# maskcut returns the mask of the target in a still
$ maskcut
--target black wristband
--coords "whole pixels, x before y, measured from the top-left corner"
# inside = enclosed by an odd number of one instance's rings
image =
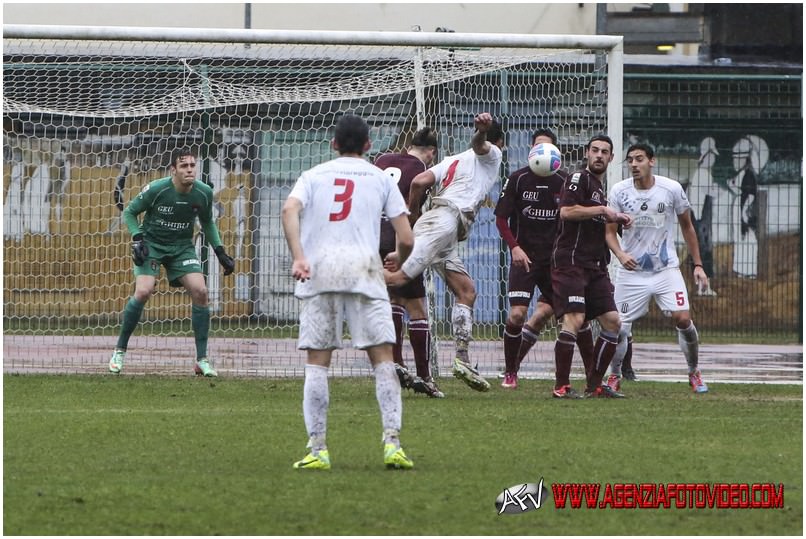
[[[135,241],[139,241],[143,240],[143,235],[142,233],[138,233],[138,234],[133,235],[132,240]]]
[[[703,268],[703,265],[701,264],[694,264],[694,266],[693,264],[694,268],[698,267]]]

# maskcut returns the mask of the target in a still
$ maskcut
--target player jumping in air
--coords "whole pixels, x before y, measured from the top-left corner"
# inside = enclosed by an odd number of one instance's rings
[[[479,209],[498,179],[504,141],[503,131],[488,112],[481,112],[474,117],[476,131],[471,140],[471,149],[446,158],[435,166],[417,176],[412,183],[409,198],[409,209],[412,222],[420,215],[419,199],[425,190],[435,185],[431,208],[418,219],[414,227],[415,243],[414,250],[408,260],[398,270],[399,258],[395,252],[387,256],[386,281],[390,286],[402,286],[431,266],[442,276],[455,298],[452,316],[452,324],[456,347],[453,374],[475,390],[487,391],[491,386],[469,362],[469,342],[472,338],[473,308],[476,297],[475,285],[458,254],[458,243],[468,237],[470,229]]]
[[[403,387],[412,389],[417,393],[422,393],[434,398],[444,398],[444,395],[437,386],[430,373],[429,356],[429,349],[431,338],[427,310],[426,293],[423,275],[421,274],[405,285],[397,288],[389,288],[389,292],[396,335],[396,342],[393,349],[397,372]],[[374,163],[395,179],[407,204],[412,181],[419,174],[425,171],[434,160],[437,154],[437,134],[433,128],[425,127],[415,133],[407,150],[399,153],[390,153],[379,156]],[[416,376],[412,376],[406,368],[402,353],[404,318],[407,313],[409,317],[408,333],[415,360]],[[381,237],[380,252],[382,259],[395,250],[395,234],[390,222],[384,218],[381,224]],[[426,202],[423,196],[419,206]]]

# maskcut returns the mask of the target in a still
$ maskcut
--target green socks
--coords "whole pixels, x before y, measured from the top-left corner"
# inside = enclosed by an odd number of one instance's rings
[[[121,329],[117,343],[115,348],[126,351],[130,337],[140,320],[145,304],[139,302],[132,296],[125,305],[122,315],[122,322]]]
[[[207,357],[207,348],[210,320],[210,313],[209,306],[203,306],[192,305],[192,314],[191,318],[195,341],[196,348],[197,360],[203,358]]]

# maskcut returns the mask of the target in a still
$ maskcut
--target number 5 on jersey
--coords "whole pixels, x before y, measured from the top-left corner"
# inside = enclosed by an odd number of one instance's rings
[[[341,204],[340,210],[336,212],[331,212],[329,215],[329,221],[340,221],[346,219],[350,213],[352,205],[352,197],[354,189],[354,181],[349,179],[336,178],[334,181],[334,186],[343,188],[342,192],[337,192],[334,197],[334,202]]]

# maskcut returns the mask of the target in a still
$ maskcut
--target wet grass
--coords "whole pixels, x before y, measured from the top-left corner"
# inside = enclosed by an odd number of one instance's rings
[[[524,380],[517,391],[506,391],[495,385],[489,393],[475,393],[451,378],[440,382],[448,397],[439,401],[405,392],[403,444],[416,466],[411,472],[387,471],[382,466],[379,415],[371,378],[332,379],[328,442],[334,468],[328,472],[294,471],[290,464],[304,455],[306,438],[301,411],[302,380],[177,378],[149,376],[63,376],[5,375],[4,380],[4,533],[15,535],[697,535],[801,535],[803,515],[803,387],[712,384],[709,395],[693,395],[684,383],[633,383],[626,386],[629,399],[565,401],[550,399],[550,382]],[[723,509],[669,508],[622,510],[556,509],[550,496],[541,509],[520,515],[497,515],[494,500],[506,487],[543,479],[551,493],[551,484],[578,482],[602,484],[629,483],[783,483],[785,507],[776,509]]]

